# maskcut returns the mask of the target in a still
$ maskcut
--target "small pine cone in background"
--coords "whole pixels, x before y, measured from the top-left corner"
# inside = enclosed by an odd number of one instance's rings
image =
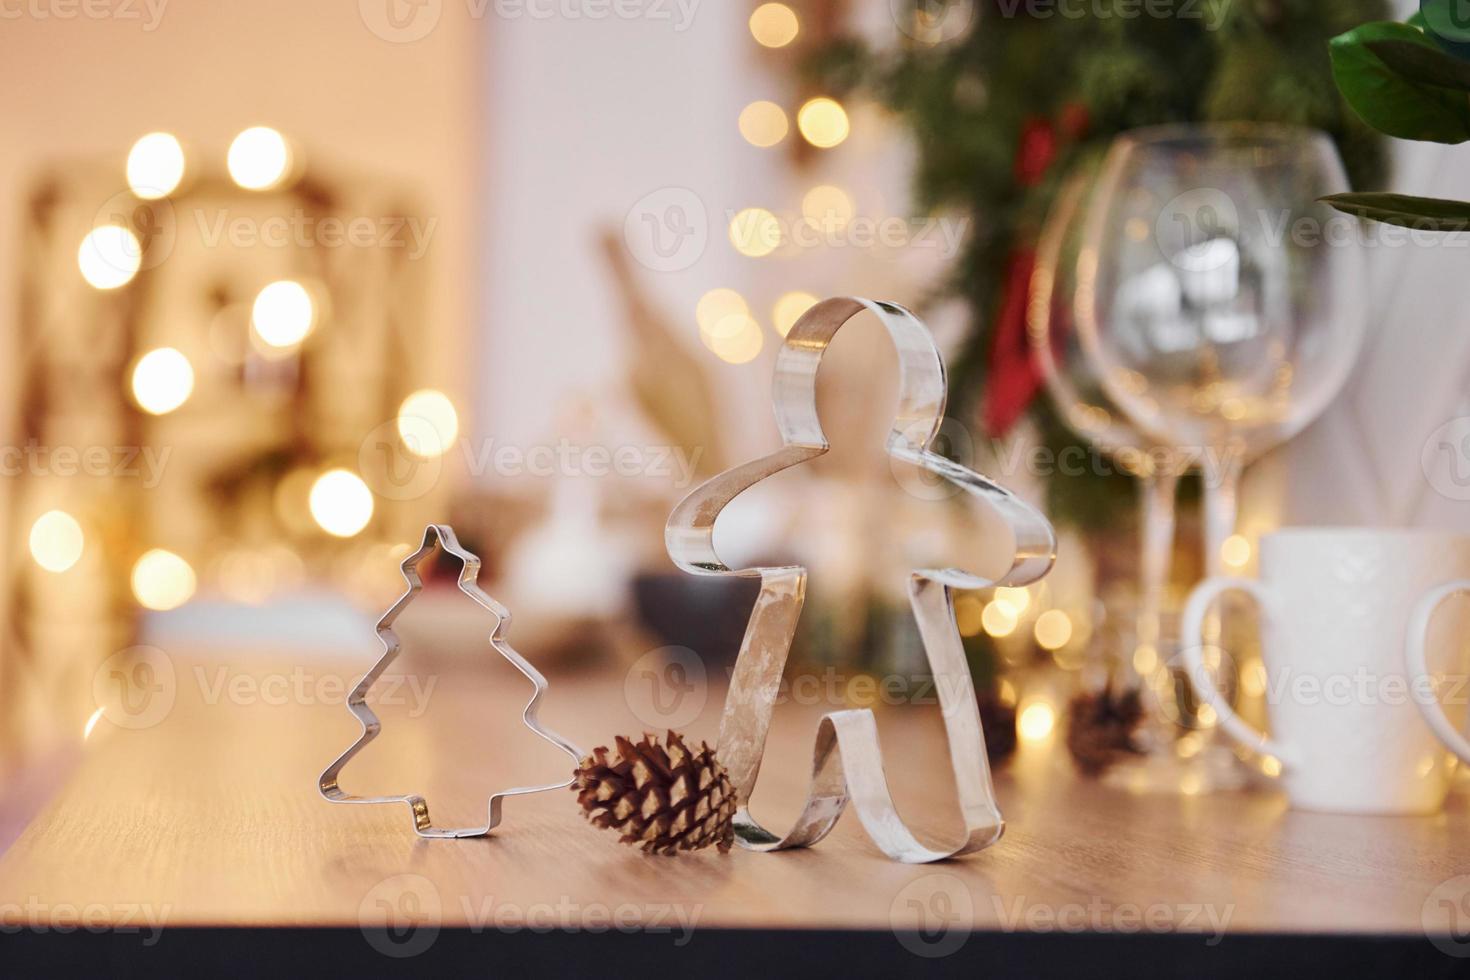
[[[1000,765],[1008,761],[1017,748],[1017,713],[1015,707],[1005,702],[994,691],[981,691],[976,695],[988,760],[993,765]]]
[[[1079,770],[1086,776],[1097,777],[1125,756],[1142,754],[1143,750],[1136,740],[1136,733],[1145,713],[1139,691],[1133,688],[1117,693],[1110,684],[1100,691],[1079,693],[1069,702],[1066,744]]]
[[[678,850],[696,850],[715,844],[722,853],[729,851],[733,838],[732,822],[736,807],[734,791],[726,771],[707,744],[701,743],[700,751],[692,752],[677,732],[667,731],[666,746],[660,744],[657,736],[647,732],[637,744],[619,735],[615,740],[616,752],[600,746],[579,765],[572,786],[586,817],[594,826],[621,831],[620,842],[637,846],[649,853],[672,853]]]

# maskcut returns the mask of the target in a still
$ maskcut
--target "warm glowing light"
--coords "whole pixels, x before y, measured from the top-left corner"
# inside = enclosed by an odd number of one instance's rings
[[[818,302],[818,298],[810,293],[799,291],[792,291],[782,295],[776,302],[773,309],[773,326],[782,337],[787,336],[794,325],[808,310]]]
[[[1249,540],[1240,534],[1231,534],[1221,545],[1221,557],[1225,564],[1236,569],[1244,568],[1250,561],[1252,550]]]
[[[997,694],[1000,701],[1005,704],[1013,707],[1017,701],[1017,694],[1014,686],[1009,680],[1002,678],[999,682],[997,690]]]
[[[1024,613],[1030,604],[1031,596],[1027,589],[1018,587],[999,587],[994,590],[993,598],[1007,603],[1015,610],[1018,615]]]
[[[744,364],[754,359],[763,348],[764,336],[759,324],[747,314],[731,314],[720,321],[712,331],[700,334],[706,345],[720,359],[731,364]]]
[[[749,310],[747,302],[740,293],[732,289],[720,287],[708,291],[700,299],[696,307],[696,319],[702,335],[712,333],[721,321],[733,314],[748,314]]]
[[[1182,758],[1192,758],[1197,755],[1203,747],[1203,740],[1198,733],[1190,732],[1180,737],[1176,743],[1176,753]]]
[[[789,124],[785,111],[775,103],[768,101],[755,101],[746,106],[740,114],[738,122],[740,133],[752,145],[763,148],[773,146],[785,138],[789,130]]]
[[[33,559],[45,570],[58,573],[68,570],[80,559],[84,546],[84,536],[80,524],[68,513],[58,510],[52,510],[41,515],[33,524],[29,536],[29,548]]]
[[[1142,676],[1150,676],[1158,666],[1158,656],[1155,646],[1144,644],[1136,648],[1132,659],[1135,671]]]
[[[281,280],[269,284],[258,293],[253,305],[251,322],[256,335],[267,345],[278,348],[290,348],[300,343],[311,332],[315,319],[315,310],[311,295],[300,283],[290,280]]]
[[[374,508],[372,493],[360,477],[346,469],[334,469],[323,474],[314,482],[309,495],[309,508],[313,518],[321,528],[331,535],[344,538],[354,536],[366,527],[371,519]]]
[[[1051,705],[1043,701],[1032,701],[1020,711],[1017,724],[1020,737],[1027,741],[1040,741],[1049,736],[1055,727],[1056,715]]]
[[[242,188],[250,190],[267,190],[280,184],[288,174],[291,163],[291,151],[283,136],[274,129],[262,126],[246,129],[236,136],[228,150],[227,165],[231,178]]]
[[[84,742],[89,739],[97,724],[104,714],[105,707],[98,707],[89,717],[84,726],[83,735]]]
[[[425,458],[437,457],[446,453],[455,440],[458,429],[457,413],[451,400],[442,392],[431,389],[422,389],[409,395],[400,406],[397,421],[398,432],[408,450],[415,455]]]
[[[780,48],[792,42],[799,32],[799,23],[796,13],[789,7],[781,2],[763,3],[753,11],[749,19],[749,28],[755,40],[763,46],[770,48]]]
[[[1037,644],[1047,650],[1054,651],[1066,646],[1072,637],[1073,629],[1070,618],[1063,610],[1052,609],[1044,612],[1038,617],[1034,626],[1034,634]]]
[[[1264,756],[1261,761],[1261,768],[1264,773],[1269,776],[1275,777],[1280,775],[1282,771],[1282,765],[1279,759],[1271,756]]]
[[[802,198],[802,212],[807,221],[824,230],[836,231],[846,226],[853,218],[855,211],[855,205],[850,195],[841,188],[833,185],[819,185],[809,190]]]
[[[731,221],[728,232],[731,243],[741,254],[750,257],[762,257],[772,253],[782,242],[781,224],[774,214],[763,208],[755,207],[745,209],[737,213]]]
[[[1008,636],[1015,630],[1018,624],[1019,613],[1011,604],[1003,600],[995,600],[986,605],[982,614],[982,624],[986,633],[997,638]]]
[[[1215,709],[1209,704],[1204,704],[1199,707],[1197,714],[1197,719],[1201,727],[1209,728],[1214,726],[1218,720],[1218,715]]]
[[[144,553],[134,564],[131,575],[131,585],[134,596],[141,605],[149,609],[163,611],[178,607],[192,597],[196,587],[196,578],[193,568],[179,555],[163,549],[153,549]]]
[[[160,348],[150,351],[138,360],[132,372],[131,385],[134,398],[143,411],[156,415],[162,415],[177,409],[190,397],[194,384],[194,373],[189,361],[181,352],[173,348]]]
[[[828,97],[817,97],[806,102],[797,113],[798,127],[804,138],[811,144],[820,148],[832,148],[843,142],[851,132],[847,113],[839,103]]]
[[[1256,659],[1248,663],[1242,674],[1241,683],[1242,689],[1247,696],[1259,697],[1265,694],[1268,686],[1268,677],[1263,661]]]
[[[955,599],[954,608],[957,628],[962,636],[968,637],[978,635],[982,628],[982,617],[984,609],[984,603],[974,595],[965,595]]]
[[[83,240],[79,248],[77,258],[80,271],[87,283],[97,289],[106,290],[122,287],[133,279],[141,266],[142,246],[132,231],[122,226],[109,224],[94,228]]]
[[[150,200],[166,197],[179,186],[185,171],[185,157],[183,147],[173,135],[165,132],[154,132],[141,137],[130,150],[126,165],[126,175],[129,187],[137,197]]]

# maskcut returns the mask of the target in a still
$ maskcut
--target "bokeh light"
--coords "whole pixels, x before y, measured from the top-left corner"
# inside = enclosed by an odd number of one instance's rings
[[[162,549],[152,549],[140,556],[133,567],[131,577],[132,591],[137,601],[146,608],[158,611],[173,609],[188,601],[194,593],[196,586],[195,572],[188,562],[175,553]]]
[[[287,177],[291,164],[291,151],[284,137],[277,131],[268,127],[260,126],[244,130],[235,137],[228,150],[227,164],[230,175],[237,185],[247,190],[268,190],[278,185]]]
[[[133,396],[138,406],[150,414],[161,415],[177,409],[189,398],[194,386],[194,372],[186,356],[175,348],[159,348],[149,352],[138,360],[132,372],[131,385]]]
[[[1017,628],[1020,613],[1010,603],[1003,600],[993,600],[985,606],[982,616],[982,625],[986,633],[997,638],[1008,636]]]
[[[754,207],[741,210],[732,219],[729,226],[729,239],[739,253],[748,257],[763,257],[774,251],[782,243],[782,232],[780,222],[773,213],[763,208]]]
[[[812,294],[801,291],[790,291],[779,297],[773,307],[773,327],[784,338],[802,315],[818,302],[818,298]]]
[[[1051,734],[1055,726],[1056,712],[1048,702],[1036,700],[1026,704],[1019,713],[1017,725],[1020,736],[1023,740],[1034,742],[1043,740]]]
[[[962,636],[970,637],[978,635],[982,629],[982,619],[984,608],[984,602],[976,596],[969,594],[955,598],[954,607],[957,627]]]
[[[773,146],[785,138],[789,130],[789,123],[785,111],[775,103],[768,101],[755,101],[746,106],[740,114],[738,122],[740,133],[752,145],[763,148]]]
[[[764,343],[763,333],[758,322],[748,314],[734,313],[720,320],[712,331],[701,332],[701,337],[712,352],[723,361],[730,364],[744,364],[754,359],[760,352]]]
[[[315,321],[315,307],[309,291],[301,284],[292,280],[281,280],[269,284],[259,292],[252,306],[251,324],[256,335],[267,345],[277,348],[290,348],[296,346],[310,333]]]
[[[1226,538],[1221,547],[1221,557],[1224,563],[1234,569],[1242,569],[1249,563],[1252,553],[1250,541],[1240,534],[1232,534]]]
[[[77,258],[80,271],[87,283],[97,289],[106,290],[122,287],[133,279],[141,266],[142,246],[132,231],[119,225],[107,224],[92,229],[84,238],[79,248]]]
[[[856,207],[851,197],[842,188],[832,185],[819,185],[809,190],[802,198],[802,212],[807,221],[824,230],[839,230],[847,225],[853,218]]]
[[[997,587],[992,598],[1007,603],[1018,615],[1024,613],[1030,604],[1031,598],[1029,590],[1019,587]]]
[[[372,518],[374,507],[372,493],[363,480],[352,472],[338,468],[324,473],[314,482],[309,495],[309,508],[313,518],[322,529],[333,536],[346,538],[354,536],[364,529]]]
[[[126,165],[126,175],[129,188],[138,198],[151,200],[166,197],[178,187],[185,173],[185,154],[182,146],[176,137],[166,132],[154,132],[141,137],[130,150]]]
[[[751,33],[755,40],[764,47],[779,48],[791,43],[799,32],[799,20],[792,8],[782,3],[773,2],[761,4],[753,11],[748,22]]]
[[[52,510],[43,514],[33,523],[29,536],[29,548],[32,557],[41,568],[53,572],[63,572],[72,567],[81,557],[84,547],[84,535],[80,524],[69,514],[60,510]]]
[[[1072,637],[1073,629],[1070,618],[1064,610],[1052,609],[1041,613],[1034,624],[1033,631],[1037,644],[1046,650],[1055,651],[1065,647]]]
[[[410,394],[400,405],[397,421],[399,435],[408,451],[422,458],[431,458],[443,455],[452,445],[458,433],[457,413],[451,400],[442,392],[432,389],[423,389]]]
[[[733,289],[720,287],[710,290],[702,295],[696,306],[696,320],[701,333],[711,333],[718,323],[732,314],[744,314],[749,312],[748,304],[742,295]]]
[[[820,148],[829,148],[837,146],[847,138],[850,132],[850,123],[846,112],[838,102],[828,97],[818,97],[805,102],[798,112],[798,127],[804,138],[813,145]]]

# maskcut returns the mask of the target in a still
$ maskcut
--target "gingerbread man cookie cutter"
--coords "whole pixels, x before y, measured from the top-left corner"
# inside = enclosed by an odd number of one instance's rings
[[[886,855],[904,863],[926,863],[980,850],[999,840],[1005,828],[993,787],[972,680],[954,617],[952,590],[1024,585],[1042,579],[1055,560],[1055,533],[1044,515],[993,481],[931,450],[943,418],[948,387],[943,359],[927,327],[909,311],[894,304],[857,298],[832,298],[814,305],[790,330],[776,359],[773,404],[783,446],[777,452],[725,471],[694,490],[673,511],[664,530],[668,554],[680,568],[693,574],[760,578],[762,586],[744,636],[723,709],[718,750],[737,792],[736,838],[742,847],[764,852],[813,845],[827,835],[851,801],[867,833]],[[822,358],[837,330],[864,309],[877,315],[897,349],[900,374],[899,407],[885,443],[888,454],[938,476],[991,508],[1012,531],[1013,557],[1008,571],[992,580],[955,568],[913,569],[907,590],[941,704],[965,835],[958,844],[925,845],[901,819],[887,784],[875,718],[869,709],[837,710],[822,717],[817,731],[808,799],[793,829],[781,836],[766,830],[752,815],[748,804],[757,779],[771,718],[804,597],[807,572],[800,566],[729,568],[715,552],[712,533],[719,514],[731,500],[765,478],[828,452],[829,444],[816,414],[816,376]]]

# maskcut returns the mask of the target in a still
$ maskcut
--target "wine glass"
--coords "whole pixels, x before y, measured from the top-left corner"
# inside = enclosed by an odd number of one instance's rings
[[[1096,160],[1078,165],[1059,193],[1040,235],[1028,306],[1027,334],[1051,400],[1067,425],[1137,479],[1139,490],[1140,577],[1131,662],[1135,685],[1147,684],[1156,700],[1146,716],[1148,753],[1134,764],[1114,767],[1107,779],[1135,791],[1202,792],[1237,788],[1241,779],[1230,750],[1202,732],[1197,735],[1187,759],[1179,749],[1182,675],[1169,665],[1172,641],[1163,624],[1163,599],[1169,576],[1175,528],[1175,500],[1179,478],[1193,465],[1192,457],[1140,430],[1104,393],[1093,361],[1086,356],[1076,325],[1077,261],[1082,248],[1084,221],[1097,175]]]
[[[1316,131],[1272,123],[1151,127],[1122,134],[1110,148],[1086,215],[1077,266],[1076,320],[1083,347],[1096,366],[1102,390],[1144,433],[1197,457],[1204,476],[1207,561],[1212,574],[1223,573],[1223,543],[1235,529],[1239,478],[1248,461],[1290,438],[1318,416],[1339,391],[1353,367],[1365,330],[1366,285],[1356,235],[1336,233],[1347,225],[1318,198],[1347,188],[1342,164],[1328,136]]]
[[[1096,176],[1094,166],[1081,165],[1064,184],[1047,218],[1038,242],[1027,310],[1027,336],[1049,395],[1061,418],[1075,434],[1109,456],[1139,482],[1140,579],[1134,636],[1135,648],[1131,663],[1143,674],[1158,657],[1162,599],[1168,579],[1175,525],[1175,499],[1179,478],[1188,467],[1188,458],[1139,431],[1107,398],[1081,345],[1074,319],[1077,256],[1081,247],[1084,206]]]

